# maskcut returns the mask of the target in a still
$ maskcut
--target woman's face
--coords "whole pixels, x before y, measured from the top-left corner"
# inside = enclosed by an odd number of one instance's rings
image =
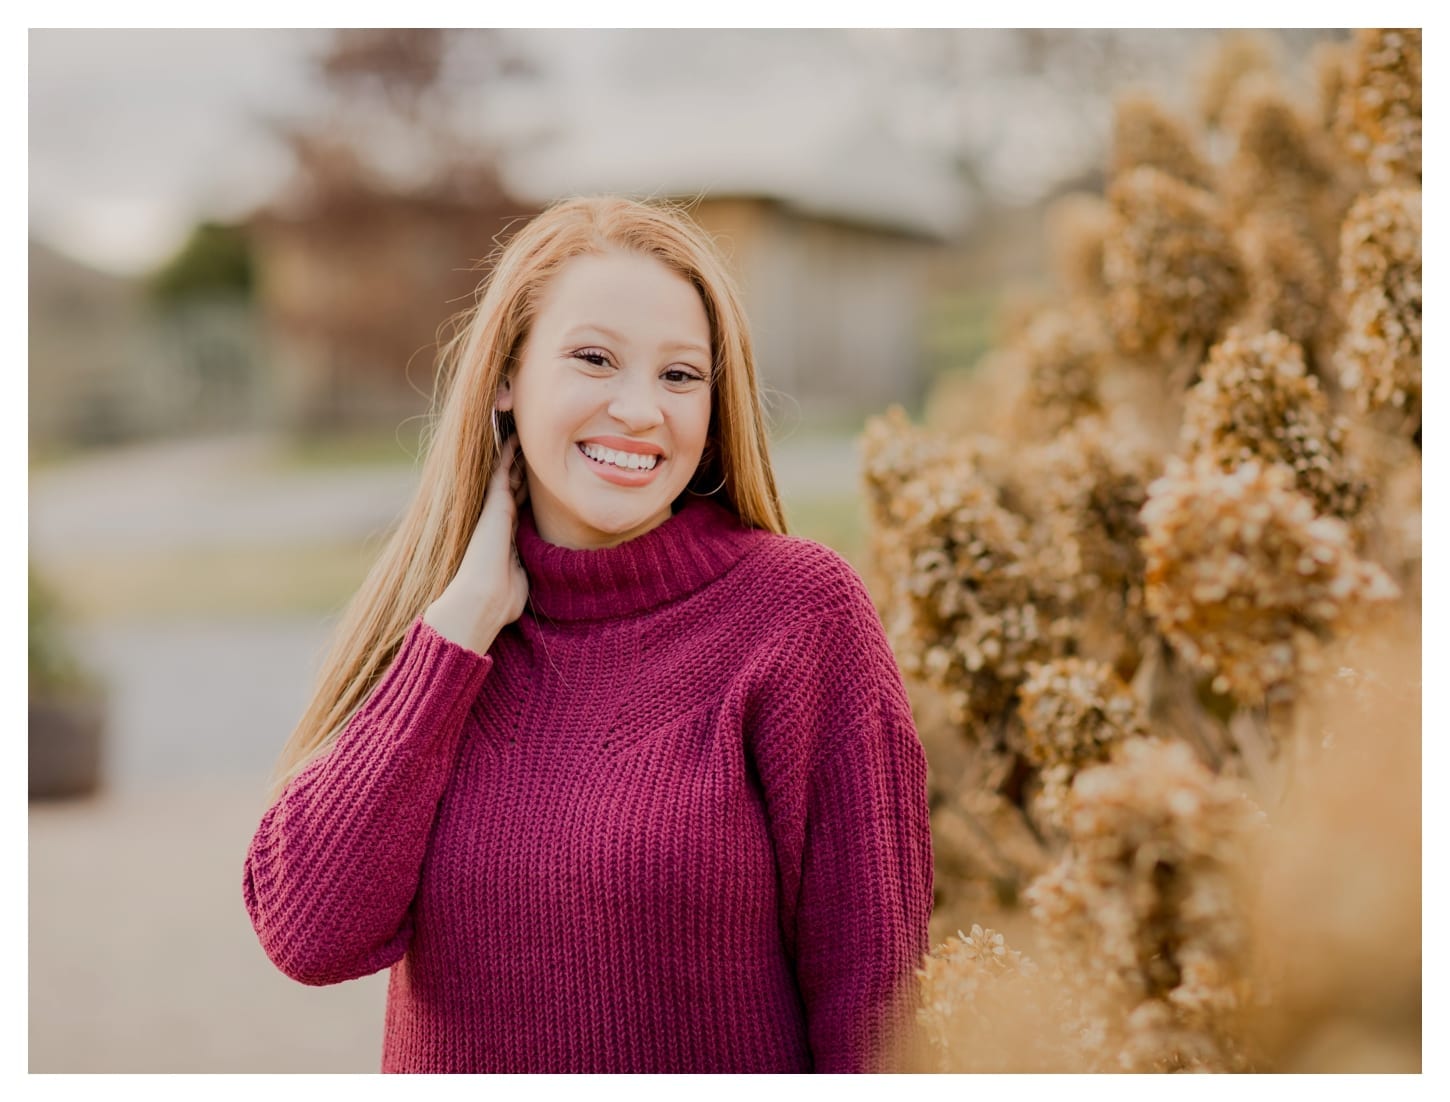
[[[606,548],[641,535],[670,518],[672,503],[694,476],[706,443],[711,411],[710,330],[703,302],[691,283],[654,258],[620,251],[577,256],[566,263],[546,289],[510,387],[497,393],[497,408],[513,412],[527,473],[529,498],[538,532],[549,543],[576,549]],[[622,469],[609,460],[637,452],[656,457],[653,470]],[[591,440],[616,454],[590,458],[580,447]]]

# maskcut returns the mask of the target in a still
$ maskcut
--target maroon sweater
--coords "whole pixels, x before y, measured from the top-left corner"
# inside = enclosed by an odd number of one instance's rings
[[[414,621],[390,666],[330,750],[300,774],[264,816],[246,855],[242,892],[259,940],[279,969],[304,984],[333,984],[391,967],[382,1054],[383,1072],[822,1072],[892,1070],[882,1052],[919,1005],[914,972],[927,948],[933,881],[924,754],[883,628],[861,579],[837,553],[815,542],[746,528],[715,501],[692,497],[663,525],[613,548],[575,551],[543,541],[525,504],[516,541],[531,584],[530,607],[481,655]]]

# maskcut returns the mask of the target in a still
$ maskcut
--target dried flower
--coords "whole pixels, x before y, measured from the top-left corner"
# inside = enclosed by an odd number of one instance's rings
[[[1065,764],[1078,769],[1090,763],[1105,761],[1111,746],[1123,739],[1147,733],[1141,707],[1129,688],[1106,664],[1077,658],[1065,658],[1046,663],[1028,663],[1028,675],[1019,688],[1022,724],[1022,751],[1027,760],[1038,766]]]
[[[1103,246],[1112,223],[1110,207],[1100,195],[1082,192],[1072,192],[1058,196],[1047,206],[1044,217],[1051,262],[1058,284],[1069,297],[1096,301],[1106,293],[1103,271]]]
[[[1317,127],[1327,131],[1332,130],[1339,105],[1352,63],[1353,47],[1348,43],[1321,41],[1314,44],[1309,53],[1309,62],[1315,94],[1315,115]]]
[[[904,672],[948,691],[954,717],[966,727],[986,723],[996,730],[1028,659],[1045,659],[1062,653],[1072,627],[1057,622],[1063,611],[1059,597],[1042,583],[1045,576],[1029,522],[1003,504],[1000,473],[994,478],[992,449],[975,441],[941,441],[912,428],[897,406],[886,417],[869,419],[864,436],[864,478],[877,529],[872,552],[878,562],[890,564],[885,625]]]
[[[1081,306],[1038,311],[1026,328],[1016,346],[1019,355],[1016,367],[1022,372],[1021,385],[1012,388],[1012,403],[999,429],[1002,434],[1019,441],[1050,439],[1083,417],[1102,410],[1097,385],[1108,354],[1108,345],[1094,312]]]
[[[1240,221],[1234,237],[1248,269],[1250,293],[1239,325],[1255,330],[1275,329],[1304,346],[1315,340],[1324,324],[1330,281],[1323,257],[1311,239],[1291,220],[1272,213],[1250,213]]]
[[[1171,359],[1207,346],[1242,304],[1247,294],[1247,271],[1234,243],[1226,215],[1215,197],[1153,168],[1142,167],[1114,180],[1107,195],[1114,211],[1114,224],[1104,246],[1104,275],[1109,288],[1108,323],[1116,345],[1125,355],[1155,355]]]
[[[1041,830],[1058,839],[1065,833],[1069,788],[1079,769],[1106,761],[1111,747],[1125,738],[1145,736],[1147,729],[1142,707],[1125,682],[1103,663],[1073,657],[1046,663],[1028,663],[1028,676],[1019,688],[1021,726],[1015,727],[1015,742],[1024,759],[1038,769],[1035,786],[1031,784],[1026,807]]]
[[[1364,167],[1372,184],[1382,186],[1411,184],[1417,187],[1421,184],[1422,139],[1421,68],[1422,35],[1419,29],[1358,29],[1334,120],[1334,133],[1348,155]]]
[[[1166,474],[1150,484],[1144,509],[1147,607],[1167,640],[1187,661],[1215,675],[1213,688],[1250,705],[1263,702],[1272,689],[1279,698],[1292,692],[1294,678],[1310,664],[1315,640],[1328,639],[1354,622],[1362,610],[1399,597],[1399,590],[1381,568],[1356,556],[1348,527],[1338,518],[1316,514],[1312,502],[1294,488],[1295,472],[1283,465],[1249,461],[1225,473],[1212,455],[1199,455],[1191,463],[1170,456]]]
[[[1361,411],[1378,413],[1382,419],[1407,435],[1419,432],[1421,417],[1421,335],[1422,289],[1421,192],[1414,190],[1388,189],[1362,196],[1351,209],[1343,225],[1339,262],[1340,289],[1345,298],[1345,319],[1336,358],[1342,386],[1354,395]]]
[[[1241,218],[1250,211],[1272,213],[1321,251],[1321,262],[1330,259],[1339,222],[1349,197],[1338,190],[1331,148],[1309,117],[1271,77],[1256,76],[1245,81],[1237,91],[1226,121],[1237,145],[1222,174],[1221,191],[1234,218]]]
[[[1196,74],[1196,101],[1200,116],[1210,127],[1222,124],[1225,111],[1236,87],[1249,75],[1273,71],[1279,62],[1279,50],[1274,39],[1258,31],[1235,30],[1220,34],[1213,50],[1209,53]]]
[[[1231,874],[1247,835],[1261,817],[1234,783],[1213,775],[1183,742],[1167,739],[1129,738],[1114,745],[1109,763],[1084,769],[1072,784],[1069,813],[1070,842],[1057,864],[1031,884],[1025,894],[1044,931],[1063,952],[1075,952],[1087,970],[1138,1007],[1128,1018],[1120,1063],[1130,1070],[1171,1070],[1181,1066],[1225,1071],[1239,1065],[1232,1020],[1245,994],[1241,965],[1245,930]]]
[[[1082,417],[1047,443],[1021,457],[1019,466],[1025,512],[1036,518],[1038,544],[1059,551],[1044,559],[1056,592],[1072,605],[1078,625],[1077,654],[1106,661],[1126,677],[1138,666],[1141,644],[1152,628],[1143,603],[1143,561],[1139,545],[1143,532],[1140,515],[1156,460],[1130,437],[1097,417]]]
[[[1310,498],[1317,513],[1352,521],[1365,504],[1370,488],[1352,457],[1345,453],[1346,422],[1333,414],[1316,378],[1306,371],[1300,347],[1277,330],[1250,334],[1236,328],[1211,349],[1197,384],[1187,394],[1178,453],[1189,460],[1201,454],[1213,457],[1226,472],[1249,460],[1284,464],[1294,472],[1296,487]]]
[[[931,1071],[947,1073],[1093,1071],[1093,1054],[1079,1039],[1081,1029],[1057,978],[1044,973],[1032,959],[1007,945],[1003,933],[974,923],[969,934],[961,931],[930,951],[917,973],[923,998],[916,1017],[927,1046]]]
[[[1114,104],[1114,120],[1109,173],[1116,178],[1142,166],[1152,167],[1189,185],[1206,189],[1212,187],[1212,172],[1187,124],[1169,113],[1150,92],[1133,88],[1119,94]]]

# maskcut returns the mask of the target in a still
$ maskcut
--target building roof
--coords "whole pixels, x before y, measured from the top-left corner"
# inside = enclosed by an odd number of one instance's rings
[[[967,229],[974,206],[971,189],[948,161],[908,147],[889,133],[828,103],[828,97],[803,97],[784,106],[729,92],[706,95],[693,88],[687,102],[667,103],[656,97],[631,101],[612,94],[548,140],[506,152],[500,166],[504,187],[519,198],[544,204],[565,195],[615,193],[644,197],[767,198],[803,213],[941,240],[953,239]]]

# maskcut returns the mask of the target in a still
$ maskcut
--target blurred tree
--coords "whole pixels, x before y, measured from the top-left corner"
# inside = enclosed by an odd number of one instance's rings
[[[285,424],[303,430],[396,423],[426,407],[427,389],[409,375],[435,354],[441,326],[478,285],[480,260],[510,221],[536,211],[505,193],[496,166],[498,150],[482,120],[492,90],[530,69],[494,30],[350,29],[336,32],[316,61],[316,73],[328,94],[322,111],[300,122],[281,118],[267,124],[292,151],[297,170],[279,195],[248,221],[257,245],[258,298],[275,342],[269,362],[276,375]]]
[[[227,295],[249,297],[253,286],[253,271],[248,241],[244,229],[207,220],[196,226],[181,249],[146,280],[147,295],[153,303],[163,306],[174,306],[189,300]]]

